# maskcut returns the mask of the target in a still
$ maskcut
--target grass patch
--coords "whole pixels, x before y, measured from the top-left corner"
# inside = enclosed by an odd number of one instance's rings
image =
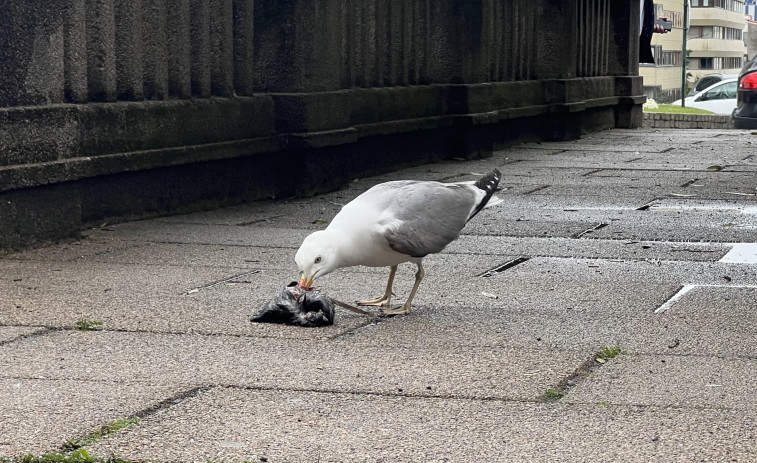
[[[684,107],[676,105],[668,104],[659,104],[657,109],[650,109],[644,108],[643,111],[653,113],[673,113],[696,114],[715,114],[713,112],[696,108],[688,107]]]
[[[97,442],[104,437],[134,424],[140,423],[141,419],[137,417],[132,417],[128,418],[118,419],[104,426],[88,435],[81,438],[72,439],[65,443],[63,448],[67,450],[73,450],[77,451],[83,447]]]
[[[92,331],[100,329],[102,327],[103,323],[99,321],[90,320],[86,319],[81,319],[76,322],[75,329],[82,331]]]
[[[554,400],[558,400],[564,396],[565,396],[565,392],[564,391],[560,391],[552,388],[550,388],[545,391],[545,396],[547,399]]]

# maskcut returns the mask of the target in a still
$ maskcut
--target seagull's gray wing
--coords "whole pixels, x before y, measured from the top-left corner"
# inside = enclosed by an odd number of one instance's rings
[[[392,198],[380,221],[385,227],[383,234],[392,250],[414,257],[422,257],[431,253],[438,253],[458,237],[477,201],[476,192],[469,185],[453,184],[446,184],[435,182],[408,182],[393,190],[387,191],[383,194],[391,194]]]

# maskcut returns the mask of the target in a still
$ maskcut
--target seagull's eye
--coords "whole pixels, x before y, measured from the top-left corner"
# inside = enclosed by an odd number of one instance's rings
[[[315,265],[316,264],[320,263],[322,259],[321,256],[318,256],[314,261]]]

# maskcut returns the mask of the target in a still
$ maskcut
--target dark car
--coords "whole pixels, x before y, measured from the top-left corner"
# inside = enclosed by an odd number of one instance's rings
[[[757,56],[746,63],[739,74],[736,108],[734,110],[732,114],[732,123],[735,128],[744,129],[757,129]]]

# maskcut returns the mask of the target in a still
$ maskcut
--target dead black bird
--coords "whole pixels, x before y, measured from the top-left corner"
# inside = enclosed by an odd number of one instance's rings
[[[332,325],[334,321],[335,310],[333,301],[327,296],[316,290],[306,290],[298,286],[297,282],[293,282],[279,290],[281,291],[259,311],[251,317],[250,322],[269,323],[277,323],[308,327],[314,327]]]

